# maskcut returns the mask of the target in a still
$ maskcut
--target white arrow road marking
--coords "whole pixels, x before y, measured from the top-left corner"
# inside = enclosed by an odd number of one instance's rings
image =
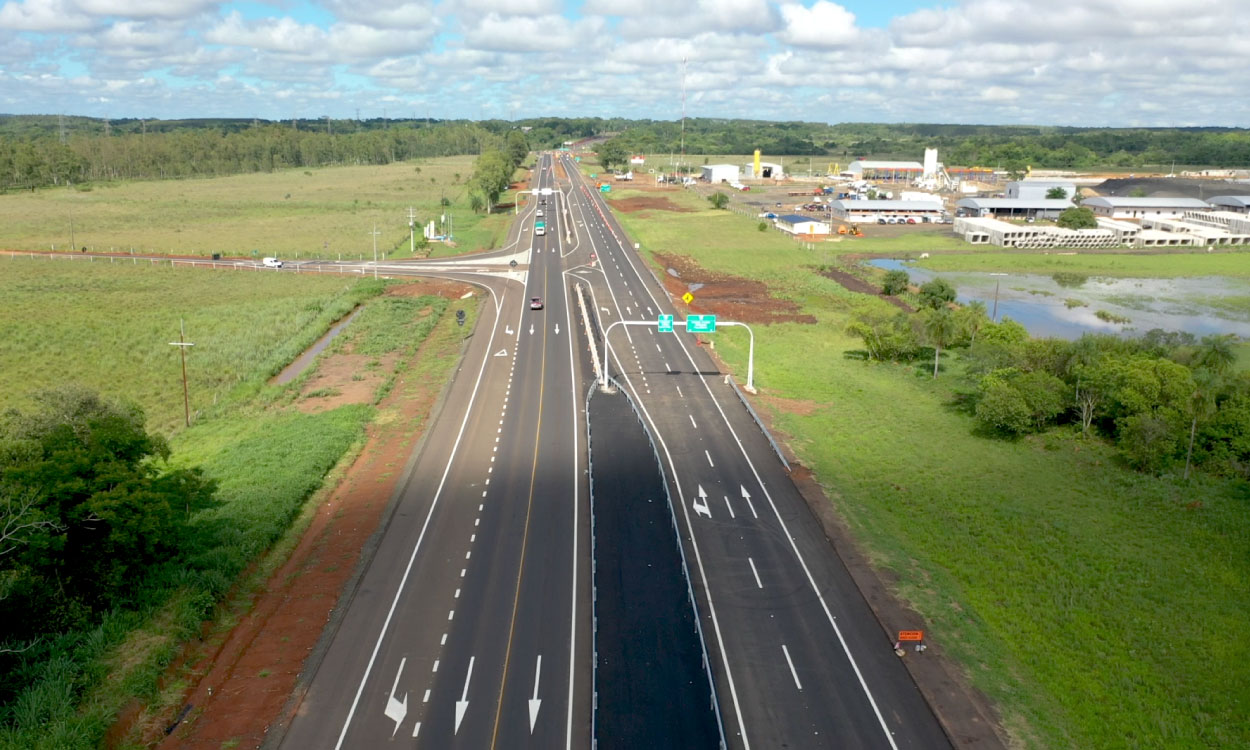
[[[455,703],[455,725],[454,734],[457,734],[465,713],[468,707],[467,694],[471,678],[473,667],[475,657],[471,657],[469,663],[461,699]]]
[[[534,683],[533,698],[528,701],[530,724],[532,735],[536,720],[542,701],[538,698],[541,667],[541,653],[537,658],[537,660]]]
[[[751,502],[749,493],[746,491],[745,487],[740,485],[741,495],[746,501],[751,510],[752,513],[755,518],[758,519],[758,515],[752,503]]]
[[[507,354],[506,349],[502,349],[493,356],[498,357],[502,357],[507,356]]]
[[[608,307],[601,306],[601,311],[605,313],[609,313],[609,315],[611,311]]]
[[[736,516],[727,496],[723,496],[724,500],[729,512],[731,519],[736,518]]]
[[[534,331],[534,327],[532,323],[529,329],[529,334],[532,335],[533,335]]]
[[[384,710],[385,716],[391,719],[396,723],[392,733],[393,738],[407,713],[407,693],[406,691],[402,700],[395,699],[394,694],[401,676],[406,661],[406,657],[400,659],[401,661],[391,691],[388,695],[387,705]]]
[[[557,323],[555,326],[554,332],[557,336],[558,335],[560,331],[559,325]]]
[[[712,516],[707,500],[707,494],[700,484],[697,493],[698,497],[691,502],[694,509],[699,515],[708,517],[710,519]]]
[[[655,314],[650,306],[647,306],[647,310],[649,315]]]
[[[511,326],[506,325],[505,327],[505,331],[506,335],[511,335],[515,332],[509,327]]]

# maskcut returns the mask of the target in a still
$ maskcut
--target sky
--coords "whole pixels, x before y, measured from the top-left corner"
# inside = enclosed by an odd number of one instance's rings
[[[241,0],[0,0],[0,113],[85,115],[97,117],[422,118],[624,117],[675,120],[682,116],[682,85],[687,116],[830,122],[909,122],[1109,126],[1250,126],[1250,0],[843,0]]]

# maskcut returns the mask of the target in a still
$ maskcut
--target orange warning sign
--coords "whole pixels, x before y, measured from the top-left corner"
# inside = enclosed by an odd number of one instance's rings
[[[899,631],[897,640],[900,642],[923,641],[923,631],[917,630],[910,630],[908,631]]]

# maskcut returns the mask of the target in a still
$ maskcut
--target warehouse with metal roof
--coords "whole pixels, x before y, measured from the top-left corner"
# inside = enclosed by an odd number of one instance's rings
[[[830,203],[832,216],[845,221],[874,221],[879,218],[905,218],[912,217],[933,219],[941,217],[944,212],[942,204],[938,201],[872,200],[838,200]]]
[[[1214,197],[1208,200],[1210,204],[1225,210],[1245,214],[1250,212],[1250,195],[1241,196],[1227,195]]]
[[[1154,219],[1181,218],[1187,210],[1210,210],[1211,205],[1204,201],[1192,198],[1152,197],[1100,197],[1085,198],[1083,205],[1092,209],[1095,215],[1118,219],[1131,219],[1140,220],[1149,218]]]
[[[1064,210],[1073,207],[1071,201],[1064,199],[1026,198],[964,198],[956,202],[956,208],[968,216],[990,217],[1004,219],[1020,219],[1027,218],[1054,219]]]

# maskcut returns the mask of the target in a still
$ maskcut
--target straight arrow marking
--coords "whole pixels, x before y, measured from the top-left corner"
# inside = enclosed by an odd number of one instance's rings
[[[531,735],[535,726],[537,716],[542,702],[538,697],[542,655],[538,654],[534,682],[533,698],[528,701]]]
[[[460,726],[468,707],[467,695],[470,683],[473,667],[475,657],[471,656],[462,693],[462,697],[455,705],[455,725],[454,734],[458,734],[459,725]]]
[[[401,660],[392,688],[388,696],[387,704],[384,710],[385,716],[391,719],[396,723],[392,733],[393,738],[397,732],[398,728],[407,714],[407,693],[405,693],[402,701],[395,698],[394,694],[401,676],[406,661],[406,657],[400,659]]]
[[[740,485],[741,495],[746,501],[751,510],[752,514],[757,520],[759,517],[752,503],[751,502],[749,493],[746,490],[744,486]]]

